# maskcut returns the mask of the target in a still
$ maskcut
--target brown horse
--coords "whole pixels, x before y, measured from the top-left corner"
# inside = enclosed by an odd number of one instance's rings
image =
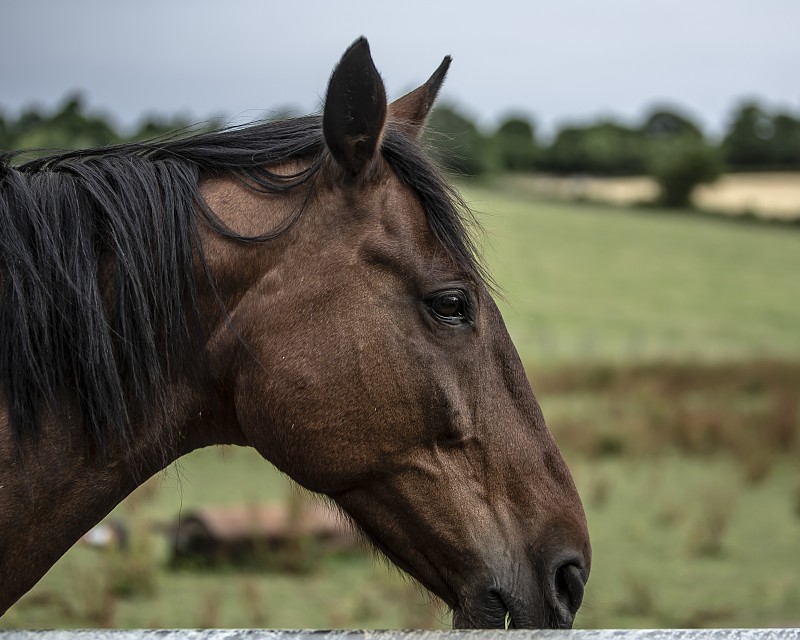
[[[144,480],[195,448],[224,443],[250,446],[302,485],[331,498],[387,557],[451,606],[457,627],[503,627],[507,612],[515,627],[569,627],[581,602],[591,560],[585,515],[570,475],[548,430],[470,243],[468,211],[425,156],[417,138],[450,64],[448,57],[425,85],[390,104],[364,38],[349,47],[331,78],[322,115],[158,141],[68,153],[15,165],[7,156],[0,163],[0,377],[0,614],[21,597],[76,540]]]

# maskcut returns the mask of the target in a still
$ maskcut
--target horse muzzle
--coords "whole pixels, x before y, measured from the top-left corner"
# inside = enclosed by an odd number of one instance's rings
[[[462,593],[459,604],[453,611],[453,628],[537,628],[570,629],[583,600],[585,585],[588,578],[588,570],[578,554],[562,554],[547,565],[544,571],[531,573],[524,570],[503,571],[496,575],[480,580],[475,586]],[[537,581],[537,573],[541,574]]]

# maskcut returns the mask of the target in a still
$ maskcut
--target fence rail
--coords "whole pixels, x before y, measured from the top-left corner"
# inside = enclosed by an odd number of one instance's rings
[[[442,631],[296,630],[239,630],[235,629],[217,630],[74,630],[66,631],[0,630],[0,640],[502,640],[800,640],[800,628],[773,628],[767,629],[702,629],[680,630],[669,629],[643,630],[576,630],[572,631],[528,630],[501,631],[497,630]]]

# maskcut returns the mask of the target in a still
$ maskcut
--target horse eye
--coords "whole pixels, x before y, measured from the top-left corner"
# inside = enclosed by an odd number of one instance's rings
[[[467,321],[467,304],[465,294],[460,291],[446,291],[435,295],[430,301],[430,307],[437,318],[451,324],[458,324]]]

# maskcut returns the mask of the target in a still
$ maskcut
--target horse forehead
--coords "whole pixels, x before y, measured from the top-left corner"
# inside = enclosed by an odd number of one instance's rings
[[[360,264],[366,263],[378,267],[378,272],[390,271],[408,281],[431,283],[438,280],[471,279],[467,271],[454,260],[447,246],[437,237],[430,223],[430,215],[417,192],[388,169],[381,177],[356,189],[341,189],[334,197],[343,198],[345,203],[339,202],[333,205],[333,209],[345,208],[352,213],[347,218],[352,222],[343,225],[333,222],[333,226],[339,226],[338,232],[345,238],[336,250],[350,255],[350,259]],[[329,210],[322,215],[328,215],[336,212]]]
[[[392,242],[413,244],[422,248],[434,249],[436,242],[434,236],[429,226],[425,210],[418,196],[410,187],[403,185],[397,177],[390,173],[372,187],[366,201],[369,216],[378,235]]]

